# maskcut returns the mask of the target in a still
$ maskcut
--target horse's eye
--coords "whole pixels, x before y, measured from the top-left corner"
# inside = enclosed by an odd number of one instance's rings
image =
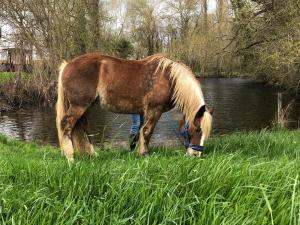
[[[202,130],[198,128],[195,129],[196,132],[200,132]]]

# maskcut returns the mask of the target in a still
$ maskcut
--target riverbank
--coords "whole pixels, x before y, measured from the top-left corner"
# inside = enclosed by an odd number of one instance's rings
[[[246,73],[242,73],[239,71],[230,71],[224,72],[226,71],[218,72],[214,71],[210,72],[207,72],[203,73],[199,71],[194,71],[195,76],[198,78],[229,78],[227,79],[234,78],[249,79],[253,80],[253,76],[250,76],[252,75]]]
[[[32,223],[71,224],[176,224],[290,224],[298,224],[300,216],[300,185],[299,181],[300,163],[300,131],[277,130],[248,133],[240,133],[221,136],[211,139],[206,146],[208,153],[201,158],[195,158],[185,157],[183,148],[167,149],[153,149],[151,156],[146,158],[141,158],[132,153],[125,151],[99,151],[99,157],[94,159],[78,156],[75,163],[70,167],[66,161],[61,159],[59,150],[52,147],[10,140],[2,136],[0,138],[0,190],[1,221],[8,224],[15,222],[22,224]]]
[[[23,73],[19,74],[12,72],[0,72],[0,112],[10,111],[14,111],[28,107],[37,106],[44,106],[53,107],[55,104],[57,95],[56,90],[56,79],[51,78],[47,79],[40,74],[33,74]],[[236,78],[247,79],[247,76],[242,76],[237,73],[220,73],[218,74],[214,73],[200,74],[195,71],[195,75],[200,79],[215,78],[228,78],[226,79]]]
[[[54,106],[56,97],[56,82],[49,78],[43,77],[39,74],[20,73],[10,72],[0,72],[0,112],[9,111],[14,111],[28,107],[37,106]]]

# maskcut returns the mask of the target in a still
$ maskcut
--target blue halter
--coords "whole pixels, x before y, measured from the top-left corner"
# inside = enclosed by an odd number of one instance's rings
[[[204,151],[204,146],[198,145],[194,145],[190,144],[190,140],[189,133],[188,134],[189,123],[187,122],[184,128],[180,134],[184,137],[185,141],[184,145],[186,149],[189,148],[190,148],[196,151]]]

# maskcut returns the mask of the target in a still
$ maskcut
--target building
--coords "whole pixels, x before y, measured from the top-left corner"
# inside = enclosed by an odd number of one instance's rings
[[[32,49],[26,47],[20,48],[22,47],[16,47],[17,45],[13,41],[12,28],[7,25],[2,25],[2,27],[0,27],[0,72],[32,72],[32,61],[33,53]]]
[[[4,48],[0,49],[1,60],[0,67],[0,72],[28,72],[32,72],[32,50],[24,48],[14,48],[10,47],[12,48]]]

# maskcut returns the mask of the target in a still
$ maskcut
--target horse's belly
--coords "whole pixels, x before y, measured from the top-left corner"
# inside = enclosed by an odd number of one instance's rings
[[[111,92],[101,92],[103,93],[99,94],[100,98],[100,103],[101,107],[109,111],[117,113],[141,113],[143,112],[143,108],[141,102],[142,97],[126,95],[121,96],[115,93]]]
[[[127,114],[136,113],[142,113],[142,111],[139,107],[135,107],[135,106],[126,101],[118,102],[117,105],[114,101],[114,103],[106,102],[101,101],[101,99],[100,99],[101,107],[109,111],[116,113],[129,113]]]

